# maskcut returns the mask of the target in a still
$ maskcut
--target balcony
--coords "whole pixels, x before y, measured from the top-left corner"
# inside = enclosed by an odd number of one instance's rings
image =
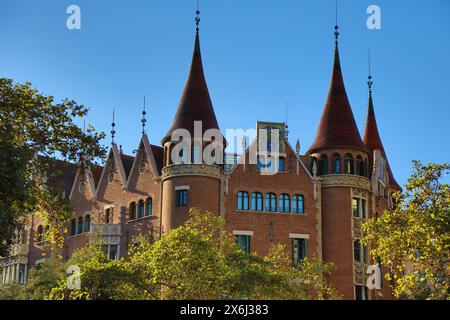
[[[92,241],[101,241],[108,245],[116,245],[120,243],[121,231],[120,224],[92,224],[91,227]]]

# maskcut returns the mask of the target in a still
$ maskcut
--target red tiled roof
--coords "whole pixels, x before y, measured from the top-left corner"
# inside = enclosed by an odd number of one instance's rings
[[[398,189],[402,189],[401,188],[394,177],[388,161],[379,133],[376,120],[373,103],[372,93],[369,91],[368,111],[365,126],[363,137],[363,141],[371,153],[371,157],[373,155],[373,151],[377,149],[381,151],[383,155],[386,159],[387,165],[387,172],[389,177],[390,185]]]
[[[160,174],[163,167],[163,151],[164,149],[162,147],[154,145],[150,145],[155,161],[157,165],[158,173]]]
[[[366,150],[359,133],[346,92],[340,64],[339,52],[337,46],[335,49],[334,64],[328,96],[322,114],[318,130],[314,141],[307,153],[310,154],[322,149],[342,147],[356,148]]]
[[[168,131],[163,139],[163,142],[170,138],[174,130],[180,128],[187,129],[193,137],[194,134],[194,121],[202,121],[202,127],[203,133],[207,130],[212,128],[219,129],[205,78],[202,62],[200,47],[200,42],[198,32],[195,38],[195,46],[190,70],[183,94],[171,127]]]
[[[127,179],[128,177],[130,172],[134,161],[134,157],[129,155],[121,154],[121,159],[124,169],[126,176]]]
[[[40,157],[40,158],[46,166],[47,176],[49,185],[55,188],[60,188],[68,197],[70,193],[75,179],[75,177],[78,169],[78,165],[65,161],[47,157]]]

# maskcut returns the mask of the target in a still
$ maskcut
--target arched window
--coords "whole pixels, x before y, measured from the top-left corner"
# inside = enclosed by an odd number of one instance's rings
[[[71,222],[71,236],[74,236],[76,233],[76,219],[72,219]]]
[[[317,164],[317,159],[316,157],[312,157],[310,167],[311,174],[313,174],[314,163],[316,162]]]
[[[360,176],[366,176],[365,171],[365,163],[362,158],[361,156],[357,156],[356,161],[356,174]]]
[[[340,174],[341,172],[341,158],[339,154],[334,154],[332,158],[332,169],[333,174]]]
[[[346,174],[354,174],[354,163],[353,158],[351,154],[346,154],[344,163],[345,173]]]
[[[130,205],[129,212],[129,219],[131,220],[135,220],[137,217],[136,203],[134,202],[133,201]]]
[[[279,212],[288,213],[290,213],[290,198],[288,194],[281,194],[279,198]]]
[[[79,234],[83,233],[83,221],[82,217],[79,217],[77,224],[77,234]]]
[[[90,230],[91,220],[90,215],[86,215],[85,217],[84,224],[84,232],[90,232]]]
[[[145,203],[145,216],[152,216],[152,198],[151,197],[147,198],[147,199]]]
[[[322,155],[318,163],[318,175],[327,175],[328,173],[328,158],[325,154],[323,155]]]
[[[277,199],[275,194],[273,193],[267,193],[265,198],[266,202],[266,211],[271,212],[276,212],[277,210]]]
[[[262,211],[263,209],[263,197],[261,193],[259,192],[253,192],[252,195],[252,210],[257,211]]]
[[[303,195],[294,195],[292,201],[292,212],[295,213],[304,213],[304,199]]]
[[[239,192],[238,193],[238,210],[249,210],[249,195],[247,192],[241,191]]]
[[[44,229],[42,225],[39,225],[37,229],[37,240],[38,242],[43,241]]]
[[[141,199],[138,203],[138,217],[136,218],[143,218],[145,213],[145,208],[143,199],[142,201]]]

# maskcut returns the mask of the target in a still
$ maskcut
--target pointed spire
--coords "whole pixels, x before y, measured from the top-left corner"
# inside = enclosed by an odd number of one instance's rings
[[[337,24],[335,30],[334,63],[328,95],[322,114],[318,130],[314,142],[306,154],[310,154],[322,149],[339,148],[337,147],[349,148],[366,149],[361,139],[347,95],[341,68],[340,61],[338,44],[337,40],[339,35]]]
[[[188,130],[193,137],[194,133],[194,121],[202,121],[202,133],[209,129],[219,129],[206,81],[202,61],[200,46],[199,32],[197,30],[195,37],[195,43],[191,66],[188,77],[181,100],[179,105],[171,127],[166,134],[162,141],[163,143],[170,138],[174,130],[181,128]],[[199,19],[199,10],[196,10],[197,16],[196,23],[198,29]]]
[[[111,144],[114,145],[115,143],[114,138],[115,140],[115,132],[116,134],[115,128],[116,124],[115,123],[115,111],[113,107],[113,116],[111,126]]]
[[[144,95],[144,101],[142,115],[141,124],[142,122],[142,135],[146,134],[145,133],[145,126],[147,121],[146,118],[146,99]]]
[[[390,185],[395,188],[401,189],[394,177],[387,158],[378,129],[377,123],[374,110],[373,98],[372,93],[373,79],[371,74],[370,65],[370,50],[369,52],[369,64],[368,89],[369,96],[368,101],[368,109],[364,132],[363,137],[363,142],[369,150],[372,158],[374,150],[380,150],[386,160],[386,168],[389,178]]]

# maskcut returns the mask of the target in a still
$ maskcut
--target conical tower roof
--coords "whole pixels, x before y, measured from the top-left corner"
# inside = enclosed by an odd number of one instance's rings
[[[323,149],[338,148],[354,148],[366,150],[357,127],[351,107],[347,96],[341,69],[338,45],[336,40],[334,58],[334,62],[330,86],[327,99],[323,110],[318,130],[314,141],[307,153],[310,154]]]
[[[375,115],[373,102],[372,91],[371,87],[372,83],[371,77],[369,77],[369,92],[368,111],[365,126],[363,137],[363,142],[367,147],[371,153],[371,157],[373,157],[373,150],[380,150],[385,158],[387,163],[386,168],[389,178],[390,186],[398,189],[402,189],[397,182],[394,177],[387,158],[385,150],[383,146],[382,141],[379,134],[377,123]]]
[[[185,88],[175,116],[171,127],[166,134],[163,140],[163,142],[170,138],[173,131],[180,128],[187,129],[193,138],[194,132],[194,121],[202,121],[202,133],[211,128],[219,129],[215,114],[208,89],[204,73],[200,48],[200,42],[198,30],[195,37],[195,46],[191,66]]]

